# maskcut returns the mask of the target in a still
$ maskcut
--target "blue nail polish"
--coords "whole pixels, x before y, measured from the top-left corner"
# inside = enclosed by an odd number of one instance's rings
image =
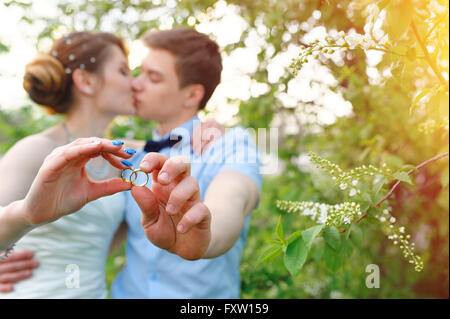
[[[113,139],[112,144],[117,146],[120,145],[124,144],[124,142],[118,140],[114,140]]]
[[[131,164],[130,162],[126,160],[122,160],[121,162],[125,165],[128,166],[132,166],[132,162]]]
[[[125,148],[124,151],[128,154],[132,155],[136,153],[137,152],[133,149],[129,148]]]

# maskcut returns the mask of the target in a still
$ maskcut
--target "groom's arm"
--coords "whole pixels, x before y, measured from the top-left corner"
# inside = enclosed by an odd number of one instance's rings
[[[211,215],[211,241],[204,258],[211,258],[219,256],[227,252],[235,244],[241,233],[247,216],[255,207],[259,198],[258,188],[255,182],[249,177],[236,171],[230,169],[221,171],[213,180],[207,190],[205,196],[205,205],[210,209]]]
[[[126,241],[127,237],[128,229],[128,224],[124,221],[123,221],[115,233],[110,245],[109,250],[109,254],[113,253],[114,251],[120,247],[122,243]]]

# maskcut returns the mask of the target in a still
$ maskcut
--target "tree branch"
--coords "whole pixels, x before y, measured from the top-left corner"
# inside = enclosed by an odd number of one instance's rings
[[[449,152],[448,152],[441,154],[434,157],[425,161],[417,166],[416,167],[416,168],[409,171],[407,175],[410,175],[416,171],[430,163],[440,159],[444,157],[449,156]],[[386,195],[374,206],[370,205],[369,209],[372,207],[377,207],[381,205],[381,203],[388,199],[390,197],[401,182],[401,181],[398,180]],[[359,223],[363,218],[367,217],[367,213],[365,213],[358,218],[355,223]]]
[[[439,71],[434,61],[432,60],[430,55],[425,45],[425,44],[422,40],[419,35],[415,24],[412,20],[411,25],[412,29],[424,53],[426,59],[436,75],[441,83],[441,84],[446,85],[447,85],[446,81],[442,75]]]

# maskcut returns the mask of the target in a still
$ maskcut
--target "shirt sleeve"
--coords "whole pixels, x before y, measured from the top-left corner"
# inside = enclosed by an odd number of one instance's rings
[[[259,194],[261,194],[262,182],[261,165],[260,154],[251,136],[248,131],[241,127],[235,127],[228,132],[217,141],[213,145],[210,150],[214,162],[218,165],[214,175],[218,174],[224,170],[233,170],[243,174],[251,178],[255,183],[257,185]]]

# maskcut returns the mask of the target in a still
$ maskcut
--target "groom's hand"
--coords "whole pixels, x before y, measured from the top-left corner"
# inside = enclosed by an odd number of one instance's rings
[[[29,278],[32,276],[33,269],[37,268],[39,266],[39,262],[33,258],[35,254],[31,251],[25,251],[15,252],[13,251],[9,256],[9,257],[1,261],[0,262],[0,293],[5,293],[13,291],[13,285],[16,283]]]
[[[147,238],[155,245],[189,260],[194,260],[202,258],[207,250],[211,239],[210,225],[211,221],[211,215],[207,206],[202,202],[198,183],[194,177],[190,176],[190,164],[187,158],[181,156],[168,159],[165,155],[157,153],[150,153],[145,156],[140,165],[140,169],[147,173],[152,173],[153,178],[151,189],[144,187],[132,187],[132,194],[142,211],[141,221]]]

